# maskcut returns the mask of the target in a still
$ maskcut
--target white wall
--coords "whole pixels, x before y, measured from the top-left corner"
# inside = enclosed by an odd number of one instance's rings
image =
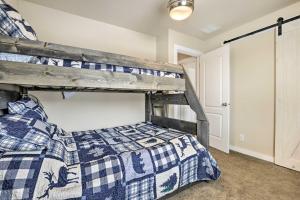
[[[300,11],[300,2],[299,2],[274,12],[262,17],[231,30],[216,36],[210,39],[205,41],[205,49],[206,51],[219,47],[223,42],[224,41],[252,31],[275,23],[279,17],[282,17],[286,19],[299,15]],[[241,40],[237,41],[238,42]]]
[[[169,56],[168,53],[169,52],[168,45],[168,38],[169,36],[168,31],[162,31],[157,38],[157,49],[156,51],[157,55],[156,57],[158,61],[167,62],[168,62],[169,58],[167,57]]]
[[[78,93],[70,99],[62,100],[62,94],[59,92],[34,92],[33,94],[39,98],[45,107],[46,111],[49,116],[49,120],[55,123],[69,131],[78,130],[87,130],[131,124],[138,122],[144,121],[145,116],[144,111],[144,95],[140,94],[136,94],[108,93],[103,94],[95,93]]]
[[[237,149],[241,149],[245,152],[251,152],[255,155],[271,160],[274,156],[274,128],[275,124],[274,120],[275,107],[274,109],[275,98],[274,100],[275,92],[275,36],[274,29],[257,35],[236,41],[231,43],[231,119],[230,144]],[[274,23],[276,22],[279,17],[289,18],[300,14],[300,2],[290,6],[248,23],[206,41],[206,50],[214,49],[220,46],[223,41]],[[240,140],[240,133],[246,137],[244,142]]]
[[[175,45],[178,45],[191,49],[201,52],[204,51],[206,46],[204,41],[201,40],[195,37],[182,33],[169,29],[167,31],[161,32],[157,39],[157,60],[167,62],[174,63],[174,55]]]
[[[120,27],[90,19],[67,13],[28,2],[20,0],[17,0],[18,4],[18,10],[27,21],[29,21],[37,33],[39,40],[41,40],[80,47],[99,50],[132,56],[141,58],[145,58],[155,60],[156,58],[156,37],[144,34]]]
[[[231,119],[230,144],[233,146],[249,150],[273,157],[274,139],[274,110],[275,102],[274,98],[275,92],[275,61],[274,36],[274,32],[270,31],[238,42],[231,45]],[[240,140],[240,134],[244,135],[245,141]]]
[[[205,48],[205,42],[195,37],[182,33],[169,29],[168,32],[168,61],[171,63],[175,62],[174,61],[174,46],[177,45],[183,46],[197,51],[202,52]]]
[[[36,31],[40,40],[99,50],[143,58],[156,59],[156,38],[151,36],[108,24],[81,17],[20,0],[13,1],[13,3],[26,20],[27,19]],[[49,115],[49,120],[56,123],[67,130],[83,130],[107,127],[135,123],[144,120],[144,94],[120,94],[98,93],[79,93],[67,101],[62,99],[61,93],[35,92],[33,93],[40,98],[45,107],[46,111]]]

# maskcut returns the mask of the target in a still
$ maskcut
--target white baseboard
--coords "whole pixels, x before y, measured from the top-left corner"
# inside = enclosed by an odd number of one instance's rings
[[[274,163],[274,157],[260,153],[250,150],[234,146],[230,145],[230,150],[235,151],[239,153],[254,157],[259,159]]]

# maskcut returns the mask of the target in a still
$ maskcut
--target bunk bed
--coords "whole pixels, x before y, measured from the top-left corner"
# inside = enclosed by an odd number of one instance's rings
[[[208,121],[189,79],[186,75],[182,66],[156,62],[115,54],[37,41],[0,36],[0,51],[2,55],[0,62],[0,109],[7,113],[8,102],[15,102],[32,90],[55,91],[80,91],[145,93],[145,122],[137,124],[106,129],[67,133],[55,126],[56,132],[48,142],[46,149],[33,151],[2,152],[0,158],[1,170],[7,173],[1,181],[11,186],[0,192],[0,196],[23,199],[32,198],[45,199],[50,198],[125,199],[157,199],[193,182],[201,180],[216,180],[221,174],[215,161],[208,151]],[[168,118],[167,109],[169,104],[182,105],[190,105],[197,115],[197,123]],[[20,172],[19,167],[25,156],[29,159],[37,159],[21,170],[38,170],[34,181],[28,177],[24,180],[13,180],[4,180],[10,172]],[[11,123],[5,114],[0,120],[3,125]],[[82,66],[87,63],[95,68],[91,69],[79,68],[78,63]],[[78,65],[58,66],[59,63],[75,63]],[[19,185],[22,181],[21,188],[14,189],[12,185]],[[49,63],[51,59],[57,61],[54,65]],[[35,189],[25,184],[35,184]],[[32,58],[40,60],[32,64]],[[23,121],[30,120],[21,115]],[[82,174],[81,181],[77,175]],[[47,63],[39,61],[47,59]],[[17,189],[23,189],[21,193]]]
[[[2,90],[11,91],[12,97],[16,97],[16,92],[27,93],[28,90],[63,91],[128,92],[145,93],[145,104],[146,113],[145,120],[166,128],[172,128],[197,135],[198,141],[208,149],[208,121],[189,79],[186,75],[182,66],[135,58],[127,56],[86,49],[79,48],[38,41],[34,41],[9,37],[0,35],[0,52],[4,52],[10,55],[25,55],[37,57],[60,59],[103,65],[105,65],[104,69],[94,70],[75,67],[60,67],[56,65],[51,65],[27,63],[22,61],[0,60],[0,81]],[[197,123],[193,123],[174,119],[167,118],[167,104],[183,105],[189,105],[197,115]],[[114,70],[118,67],[136,69],[143,69],[150,70],[150,74],[130,73],[124,73],[123,71],[109,70],[107,66]],[[173,74],[173,77],[163,76],[154,76],[155,71]],[[161,108],[162,112],[161,116],[155,116],[155,109]],[[169,94],[172,92],[176,92],[176,94]],[[8,98],[8,92],[5,97]],[[5,109],[5,103],[2,109]]]
[[[0,0],[0,112],[0,180],[0,199],[158,199],[198,181],[217,180],[221,174],[216,162],[208,150],[209,128],[207,119],[189,79],[182,66],[163,63],[116,54],[38,41],[35,32],[13,7]],[[145,93],[145,122],[130,125],[86,131],[67,132],[49,121],[46,113],[37,99],[30,97],[29,92],[34,90],[53,91],[59,91]],[[168,118],[168,108],[170,104],[181,105],[189,105],[196,113],[196,123],[176,119]]]

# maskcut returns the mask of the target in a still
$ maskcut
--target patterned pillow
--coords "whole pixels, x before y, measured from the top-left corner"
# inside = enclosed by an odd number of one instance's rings
[[[28,22],[24,20],[20,14],[19,15],[18,11],[11,7],[10,5],[6,4],[4,0],[0,0],[0,34],[7,35],[16,38],[23,38],[31,40],[37,40],[36,33],[28,23]]]
[[[43,121],[47,121],[48,119],[48,117],[43,108],[43,107],[30,98],[24,98],[20,100],[15,102],[9,102],[8,105],[8,110],[9,114],[19,114],[24,116],[25,117],[34,118],[39,119]]]
[[[26,151],[31,150],[41,150],[45,148],[48,144],[51,139],[50,138],[53,134],[51,125],[46,122],[36,119],[32,118],[28,118],[21,115],[6,115],[0,118],[0,150],[9,151],[22,150]]]
[[[0,152],[13,151],[33,151],[42,150],[46,147],[39,145],[34,144],[24,141],[23,141],[20,139],[5,135],[1,135],[0,133]]]

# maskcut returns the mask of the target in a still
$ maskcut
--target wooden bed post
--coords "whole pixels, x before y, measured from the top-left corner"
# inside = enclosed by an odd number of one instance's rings
[[[204,146],[208,149],[209,149],[209,125],[208,121],[203,121],[197,120],[197,140]]]
[[[152,111],[151,95],[151,93],[149,92],[145,94],[145,121],[151,121]]]

